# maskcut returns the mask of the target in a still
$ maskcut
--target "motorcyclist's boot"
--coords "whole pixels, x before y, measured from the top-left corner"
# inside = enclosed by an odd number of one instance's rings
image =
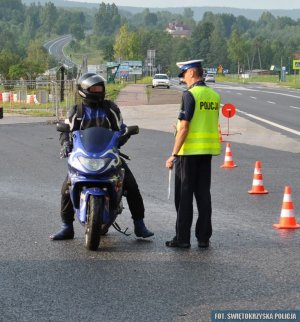
[[[50,236],[50,239],[53,240],[64,240],[73,239],[74,237],[74,232],[73,223],[63,223],[61,230],[55,234]]]
[[[134,232],[137,237],[147,238],[153,236],[154,234],[154,233],[147,229],[144,223],[143,219],[139,219],[141,220],[134,220]]]
[[[102,236],[106,235],[109,229],[104,223],[103,225],[101,225],[100,235]]]

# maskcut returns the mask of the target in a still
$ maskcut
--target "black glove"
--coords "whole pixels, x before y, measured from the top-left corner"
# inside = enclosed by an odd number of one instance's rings
[[[130,137],[131,136],[126,135],[125,136],[121,136],[119,139],[119,143],[118,147],[120,147],[124,145],[126,143]]]
[[[70,152],[71,154],[72,148],[72,144],[68,141],[64,141],[64,142],[61,148],[60,153],[60,158],[67,158],[69,154]]]

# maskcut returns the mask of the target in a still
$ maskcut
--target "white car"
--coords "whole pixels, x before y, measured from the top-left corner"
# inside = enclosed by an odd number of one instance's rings
[[[155,74],[152,80],[152,88],[160,86],[170,88],[170,82],[169,78],[167,74]]]

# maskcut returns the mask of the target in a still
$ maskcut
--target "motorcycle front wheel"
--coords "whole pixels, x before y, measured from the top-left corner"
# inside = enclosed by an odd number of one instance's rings
[[[103,222],[104,200],[103,196],[97,196],[91,195],[89,198],[87,210],[87,220],[85,232],[85,246],[88,250],[92,250],[94,251],[98,249],[100,242],[101,230],[101,226]]]

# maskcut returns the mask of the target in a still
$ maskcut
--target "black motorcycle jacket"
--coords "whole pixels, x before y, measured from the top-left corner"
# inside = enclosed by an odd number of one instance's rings
[[[90,106],[83,103],[78,105],[74,105],[68,112],[66,122],[70,127],[70,133],[62,132],[59,139],[62,146],[65,141],[70,141],[70,134],[72,132],[78,130],[83,130],[92,127],[104,127],[110,129],[114,131],[118,131],[123,129],[127,126],[123,123],[123,119],[120,110],[117,105],[113,102],[109,100],[105,100],[101,106]],[[122,145],[126,142],[122,142],[121,146]]]

